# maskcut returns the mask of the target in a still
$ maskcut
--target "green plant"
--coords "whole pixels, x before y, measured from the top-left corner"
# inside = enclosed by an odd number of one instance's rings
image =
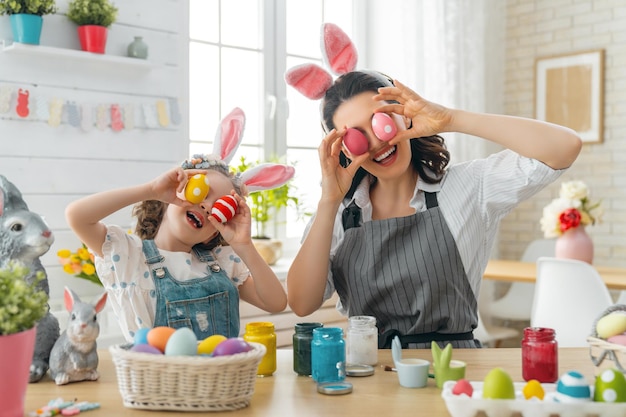
[[[43,15],[56,13],[57,10],[55,0],[0,0],[0,15],[25,14],[29,14],[41,16]]]
[[[116,20],[118,11],[114,4],[107,0],[72,0],[68,6],[68,10],[67,17],[79,26],[88,25],[95,25],[108,27]]]
[[[303,210],[301,202],[299,198],[296,194],[297,190],[290,179],[286,184],[273,189],[253,192],[249,194],[248,198],[254,230],[253,237],[258,238],[269,238],[266,228],[269,221],[274,219],[277,214],[281,209],[291,205],[297,211],[298,215],[308,215]],[[251,167],[259,164],[258,161],[254,163],[248,162],[243,155],[239,160],[239,165],[235,167],[235,170],[240,173]],[[270,162],[278,162],[276,157]]]
[[[48,311],[48,295],[43,291],[38,289],[37,285],[41,280],[45,279],[43,272],[38,273],[34,282],[28,284],[24,278],[28,275],[29,271],[27,268],[20,264],[13,262],[6,265],[8,266],[0,270],[0,293],[2,296],[2,302],[0,305],[0,335],[6,335],[18,333],[33,328],[36,324]]]

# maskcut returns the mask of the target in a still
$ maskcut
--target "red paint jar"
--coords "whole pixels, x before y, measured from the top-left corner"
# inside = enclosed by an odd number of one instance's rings
[[[537,327],[528,327],[524,329],[524,334],[522,342],[522,375],[524,380],[527,381],[534,379],[542,383],[550,383],[558,381],[558,344],[555,338],[555,333],[554,329]]]

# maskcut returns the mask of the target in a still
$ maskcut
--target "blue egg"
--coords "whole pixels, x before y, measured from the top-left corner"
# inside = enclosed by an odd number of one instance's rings
[[[140,328],[135,332],[134,337],[134,344],[137,345],[144,344],[148,344],[147,337],[148,332],[152,329],[146,328]]]
[[[564,403],[569,402],[583,402],[591,400],[591,390],[587,381],[583,375],[576,371],[569,371],[561,376],[557,384],[556,391],[555,401]]]

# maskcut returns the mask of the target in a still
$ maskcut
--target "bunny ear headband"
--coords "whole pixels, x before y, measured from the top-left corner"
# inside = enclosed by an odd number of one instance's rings
[[[193,168],[204,169],[219,165],[228,171],[228,164],[232,159],[242,140],[245,126],[245,113],[239,108],[234,108],[219,124],[216,134],[212,154],[208,155],[196,154],[182,164],[182,168],[187,169]],[[294,177],[295,171],[294,167],[282,164],[267,163],[248,169],[239,176],[240,182],[245,185],[249,192],[273,189],[281,186]]]
[[[356,48],[346,33],[336,25],[331,23],[324,23],[321,28],[321,46],[323,61],[335,75],[342,75],[355,69],[357,62],[358,56]],[[287,84],[293,87],[307,98],[314,100],[322,98],[333,82],[333,78],[331,74],[320,66],[310,63],[294,66],[286,72],[285,77]]]

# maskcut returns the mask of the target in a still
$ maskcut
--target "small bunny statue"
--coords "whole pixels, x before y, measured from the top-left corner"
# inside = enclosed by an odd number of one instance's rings
[[[104,293],[92,304],[82,302],[76,293],[69,288],[65,286],[64,299],[66,308],[70,314],[67,327],[57,340],[52,349],[50,357],[50,375],[57,385],[63,385],[68,383],[89,380],[93,381],[99,379],[99,374],[97,370],[98,362],[97,345],[96,340],[100,331],[97,319],[97,313],[101,312],[105,305],[108,293]]]
[[[0,268],[6,267],[9,262],[15,261],[19,262],[29,269],[29,274],[24,280],[31,284],[39,272],[43,273],[45,278],[38,283],[38,288],[49,295],[49,285],[46,272],[39,258],[46,253],[54,242],[54,237],[50,229],[41,216],[29,210],[18,188],[5,177],[0,174]],[[35,347],[29,378],[29,383],[38,382],[47,373],[50,354],[52,347],[59,336],[60,330],[58,320],[49,312],[37,323]]]

